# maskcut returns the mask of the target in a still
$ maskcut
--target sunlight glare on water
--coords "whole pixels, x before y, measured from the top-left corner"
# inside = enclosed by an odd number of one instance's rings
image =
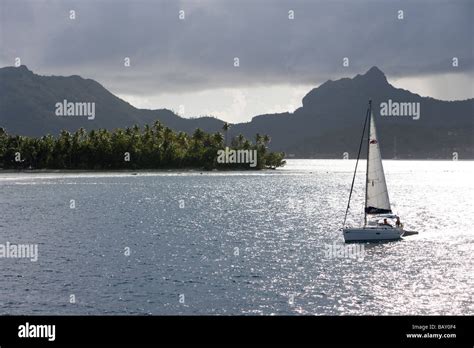
[[[0,173],[0,243],[38,243],[40,257],[36,263],[25,259],[0,259],[2,267],[0,314],[307,314],[311,315],[372,314],[474,314],[472,291],[474,238],[472,219],[474,215],[474,161],[383,161],[392,208],[401,218],[407,229],[420,232],[401,241],[381,244],[364,244],[364,256],[358,259],[331,257],[326,254],[327,246],[343,242],[341,230],[355,162],[351,160],[288,160],[287,167],[273,171],[249,172],[141,172],[136,175],[129,173]],[[354,226],[362,222],[365,162],[361,160],[348,221]],[[69,294],[75,294],[78,303],[69,304]],[[75,209],[70,208],[70,199],[75,200]],[[131,256],[123,255],[127,246]],[[182,293],[185,303],[178,302]]]

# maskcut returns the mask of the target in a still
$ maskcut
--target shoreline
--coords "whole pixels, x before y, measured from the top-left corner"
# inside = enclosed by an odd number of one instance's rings
[[[12,169],[0,169],[0,174],[22,173],[25,174],[38,174],[43,173],[47,174],[62,173],[72,173],[70,174],[79,173],[128,173],[132,174],[145,173],[155,173],[178,172],[193,172],[200,173],[223,172],[247,172],[251,173],[255,172],[274,171],[274,169],[267,168],[254,170],[255,169],[230,169],[224,170],[220,169],[207,170],[203,169],[183,168],[174,168],[172,169],[138,169],[134,170],[126,169],[111,169],[107,170],[101,169],[96,170],[92,169],[32,169],[30,170],[26,169],[22,170]]]
[[[268,172],[272,172],[276,170],[281,170],[281,168],[243,169],[245,168],[227,169],[216,169],[208,170],[201,168],[186,168],[136,169],[4,169],[0,168],[0,174],[13,174],[17,173],[28,174],[49,174],[68,173],[72,174],[77,173],[128,173],[132,175],[140,173],[174,173],[178,172],[193,173],[209,173],[216,172],[220,173],[231,172],[247,172],[251,173]],[[386,162],[395,161],[399,162],[406,161],[414,162],[418,161],[455,162],[469,162],[474,161],[474,159],[460,159],[456,160],[442,159],[387,159]],[[340,159],[304,158],[292,158],[284,160],[289,161],[309,160],[307,161],[353,161],[357,159]],[[361,161],[365,161],[365,159],[361,159]]]

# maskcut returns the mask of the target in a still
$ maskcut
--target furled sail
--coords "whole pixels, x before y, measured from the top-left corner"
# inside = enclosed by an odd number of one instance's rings
[[[368,153],[366,192],[366,201],[365,212],[368,214],[373,214],[392,213],[391,208],[382,164],[382,160],[380,152],[380,148],[376,133],[376,129],[373,116],[371,112],[370,119]]]

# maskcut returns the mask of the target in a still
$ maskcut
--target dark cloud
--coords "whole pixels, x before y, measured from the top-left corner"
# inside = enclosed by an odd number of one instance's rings
[[[10,66],[17,55],[34,71],[46,74],[77,74],[96,79],[116,91],[135,95],[200,90],[212,88],[287,83],[315,85],[329,78],[352,75],[363,72],[373,65],[377,65],[390,76],[403,77],[451,72],[471,73],[473,65],[472,19],[474,12],[474,2],[468,0],[440,1],[274,1],[267,0],[253,1],[118,1],[114,0],[86,1],[48,1],[0,0],[0,63]],[[451,67],[452,57],[458,57],[460,64],[458,70]],[[123,67],[123,57],[131,57],[132,67]],[[350,58],[350,66],[346,69],[342,65],[343,56]],[[77,20],[69,20],[69,10],[76,10]],[[234,68],[233,62],[234,57],[240,58],[240,68]],[[397,10],[404,10],[404,20],[397,19]],[[179,20],[178,11],[185,10],[185,21]],[[294,10],[295,20],[288,20],[288,10]]]

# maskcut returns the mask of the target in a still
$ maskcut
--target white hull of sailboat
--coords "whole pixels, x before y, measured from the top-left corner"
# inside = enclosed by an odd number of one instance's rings
[[[404,232],[403,229],[394,228],[388,227],[366,227],[362,228],[347,228],[343,229],[343,234],[345,242],[366,241],[379,241],[400,240]]]

